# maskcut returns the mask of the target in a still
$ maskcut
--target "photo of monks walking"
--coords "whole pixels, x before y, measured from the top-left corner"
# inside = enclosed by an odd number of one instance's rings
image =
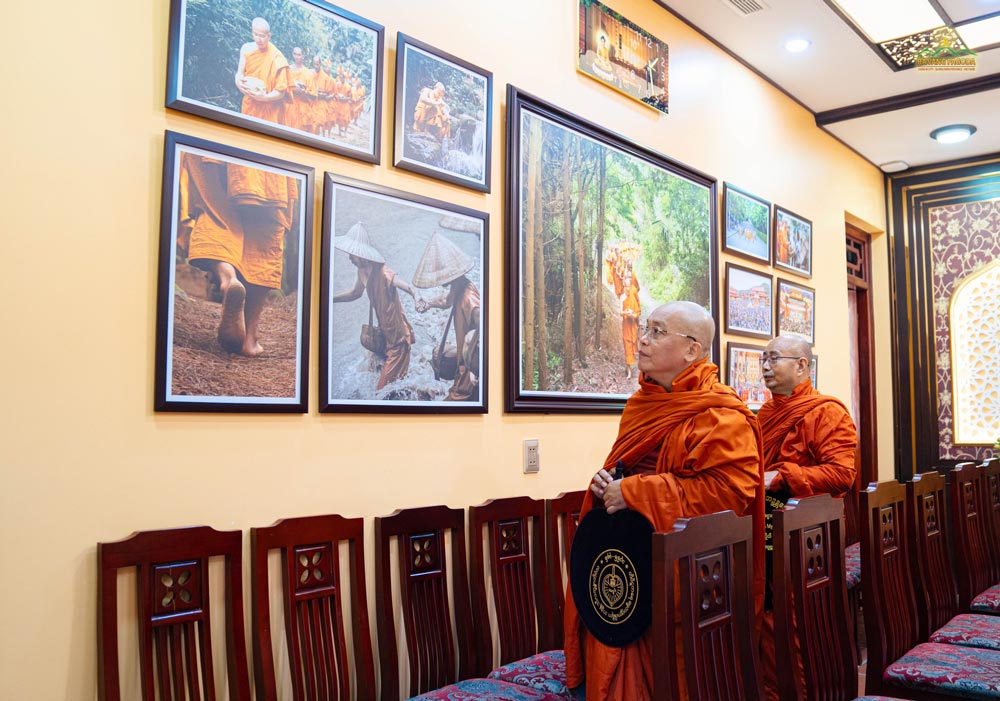
[[[322,280],[320,410],[362,412],[484,413],[486,409],[486,266],[487,214],[445,203],[328,174],[325,186]]]
[[[240,157],[241,151],[168,132],[165,172],[164,227],[165,259],[161,261],[161,310],[166,303],[166,317],[161,319],[158,344],[158,408],[233,410],[248,406],[305,411],[306,334],[308,298],[302,287],[308,280],[311,219],[305,211],[312,181],[302,172],[283,171],[273,158],[264,163]]]
[[[337,13],[332,6],[315,4],[306,0],[174,0],[173,9],[177,31],[172,34],[167,106],[368,160],[377,160],[381,88],[382,27],[347,13]]]

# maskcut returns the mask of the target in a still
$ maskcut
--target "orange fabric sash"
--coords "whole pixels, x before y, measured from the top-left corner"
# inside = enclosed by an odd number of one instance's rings
[[[811,380],[807,379],[795,387],[791,396],[775,395],[761,407],[757,416],[764,439],[763,446],[764,462],[765,468],[777,461],[781,446],[791,428],[811,410],[828,402],[836,403],[848,411],[842,402],[834,397],[820,394],[812,387]]]

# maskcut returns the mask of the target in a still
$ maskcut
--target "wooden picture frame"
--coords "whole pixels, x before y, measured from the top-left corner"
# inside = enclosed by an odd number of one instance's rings
[[[617,412],[638,386],[637,349],[639,323],[659,304],[684,299],[701,304],[718,319],[716,223],[716,180],[508,85],[507,93],[506,282],[506,411],[511,412]],[[710,349],[718,358],[718,338]]]
[[[489,214],[453,204],[327,173],[325,177],[322,235],[319,408],[323,412],[384,413],[486,413],[488,408],[488,256]],[[383,337],[385,343],[364,341],[366,326],[380,329],[370,334]],[[442,352],[447,357],[444,363],[437,361]]]
[[[239,17],[227,14],[230,5],[217,0],[171,0],[166,107],[372,163],[380,162],[383,80],[384,26],[321,0],[261,0]],[[238,37],[233,27],[242,27]]]
[[[807,341],[811,344],[815,342],[815,289],[781,278],[777,278],[777,290],[775,296],[775,326],[777,335],[790,335]]]
[[[483,192],[490,192],[493,94],[493,77],[492,73],[400,32],[397,40],[396,63],[394,129],[394,166]]]
[[[160,236],[154,409],[160,411],[253,412],[305,412],[308,408],[308,383],[314,176],[312,168],[170,131],[165,134]]]
[[[812,268],[812,222],[782,207],[775,205],[773,220],[773,267],[805,277],[810,279]]]
[[[770,340],[774,335],[773,316],[773,279],[771,275],[726,261],[725,272],[726,293],[724,330],[728,333]]]
[[[761,407],[772,396],[764,383],[760,363],[760,358],[765,347],[728,341],[726,359],[726,384],[733,388],[752,411],[757,412]]]
[[[721,232],[722,251],[765,264],[770,264],[772,251],[771,234],[771,203],[728,183],[723,184],[723,210]]]

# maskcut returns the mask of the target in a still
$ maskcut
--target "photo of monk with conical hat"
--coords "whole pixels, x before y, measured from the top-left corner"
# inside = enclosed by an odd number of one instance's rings
[[[382,364],[376,389],[381,389],[388,384],[405,376],[409,368],[411,347],[415,340],[415,334],[405,315],[397,290],[402,290],[413,296],[418,308],[424,304],[413,286],[390,269],[381,253],[373,246],[368,232],[359,220],[344,235],[333,237],[333,248],[348,254],[351,262],[357,269],[357,278],[352,288],[336,293],[332,299],[333,303],[356,301],[366,292],[373,312],[385,340],[385,356],[376,360]]]
[[[465,401],[476,397],[479,388],[481,303],[480,292],[466,275],[477,263],[440,233],[436,231],[429,241],[413,275],[413,284],[417,287],[426,289],[443,286],[447,286],[447,291],[438,297],[417,306],[418,311],[424,312],[429,308],[450,309],[449,319],[443,330],[440,348],[445,353],[445,338],[453,320],[455,335],[454,357],[457,364],[453,382],[445,401]]]

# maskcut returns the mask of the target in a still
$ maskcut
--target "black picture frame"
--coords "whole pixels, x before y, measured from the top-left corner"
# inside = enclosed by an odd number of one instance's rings
[[[811,278],[813,238],[811,221],[775,204],[773,220],[773,264],[775,268],[793,273],[806,278]]]
[[[654,305],[686,298],[700,303],[718,319],[718,257],[715,243],[717,200],[715,179],[509,85],[507,89],[506,220],[505,411],[510,412],[618,412],[637,386],[638,369],[629,364],[627,331],[637,340],[643,305],[630,305],[630,299],[646,289],[646,315]],[[648,188],[651,200],[676,217],[649,217],[647,227],[627,235],[613,228],[625,219],[608,220],[611,198],[604,199],[614,183],[614,196],[631,198],[616,210],[650,214],[638,188]],[[546,253],[569,261],[574,274],[567,276],[563,265],[546,267]],[[570,236],[569,254],[564,247],[566,226],[584,236]],[[605,310],[627,321],[604,324]],[[583,206],[573,206],[573,192],[584,192]],[[634,188],[617,187],[627,174]],[[718,338],[712,345],[713,357],[719,357]],[[540,279],[545,286],[544,293],[536,287]],[[544,145],[551,147],[542,159]],[[689,257],[681,259],[682,247]]]
[[[154,406],[155,411],[304,413],[308,408],[309,331],[311,288],[314,173],[313,168],[167,130],[165,134],[160,232]],[[239,284],[223,284],[223,278],[234,273]]]
[[[488,367],[489,213],[329,173],[324,178],[321,278],[319,412],[380,413],[481,414],[488,412]],[[478,298],[478,330],[463,334],[465,375],[460,364],[456,378],[439,375],[434,364],[435,353],[453,339],[458,346],[459,314],[473,307]],[[359,340],[359,333],[363,325],[379,325],[390,347],[381,355],[367,349]],[[361,274],[363,265],[370,277],[381,271],[387,284],[375,288],[375,298],[386,302],[375,308]],[[435,270],[455,273],[455,265],[469,265],[473,266],[448,283],[435,278]],[[449,313],[450,291],[465,293],[454,316]],[[407,326],[411,327],[413,341],[405,351],[400,347]],[[383,259],[382,266],[366,263],[365,255]],[[422,312],[417,298],[431,304]],[[403,369],[403,354],[408,352],[408,362]],[[434,261],[449,261],[449,265],[433,265]]]
[[[722,250],[726,253],[739,256],[760,263],[771,264],[772,246],[771,204],[766,200],[726,182],[723,186],[723,211],[720,230]]]
[[[775,298],[775,327],[777,335],[790,335],[806,341],[811,344],[815,342],[815,315],[816,305],[815,289],[798,283],[780,278],[777,278]]]
[[[765,346],[754,345],[728,341],[726,357],[726,383],[736,391],[740,398],[755,414],[771,396],[763,381],[762,372],[760,368],[760,358]]]
[[[493,73],[405,34],[397,36],[394,125],[394,166],[483,192],[490,192],[493,112]],[[419,127],[416,118],[418,111],[422,116]]]
[[[725,283],[726,291],[724,327],[726,333],[763,339],[771,339],[774,335],[774,317],[773,313],[774,293],[774,283],[771,275],[726,261],[725,269]]]
[[[380,163],[383,86],[384,26],[322,0],[262,0],[254,6],[253,16],[226,17],[218,0],[171,0],[166,107],[371,163]],[[259,70],[264,78],[249,74],[245,87],[278,91],[282,80],[286,86],[284,99],[265,102],[242,95],[236,77],[244,55],[255,56],[253,24],[259,18],[268,22],[270,43],[282,57],[270,54]],[[303,51],[303,79],[296,79],[295,47]],[[236,24],[246,28],[243,37],[219,30]],[[313,65],[317,62],[325,77],[318,77]],[[283,61],[290,65],[287,69],[279,67]],[[347,75],[358,78],[357,86]]]

